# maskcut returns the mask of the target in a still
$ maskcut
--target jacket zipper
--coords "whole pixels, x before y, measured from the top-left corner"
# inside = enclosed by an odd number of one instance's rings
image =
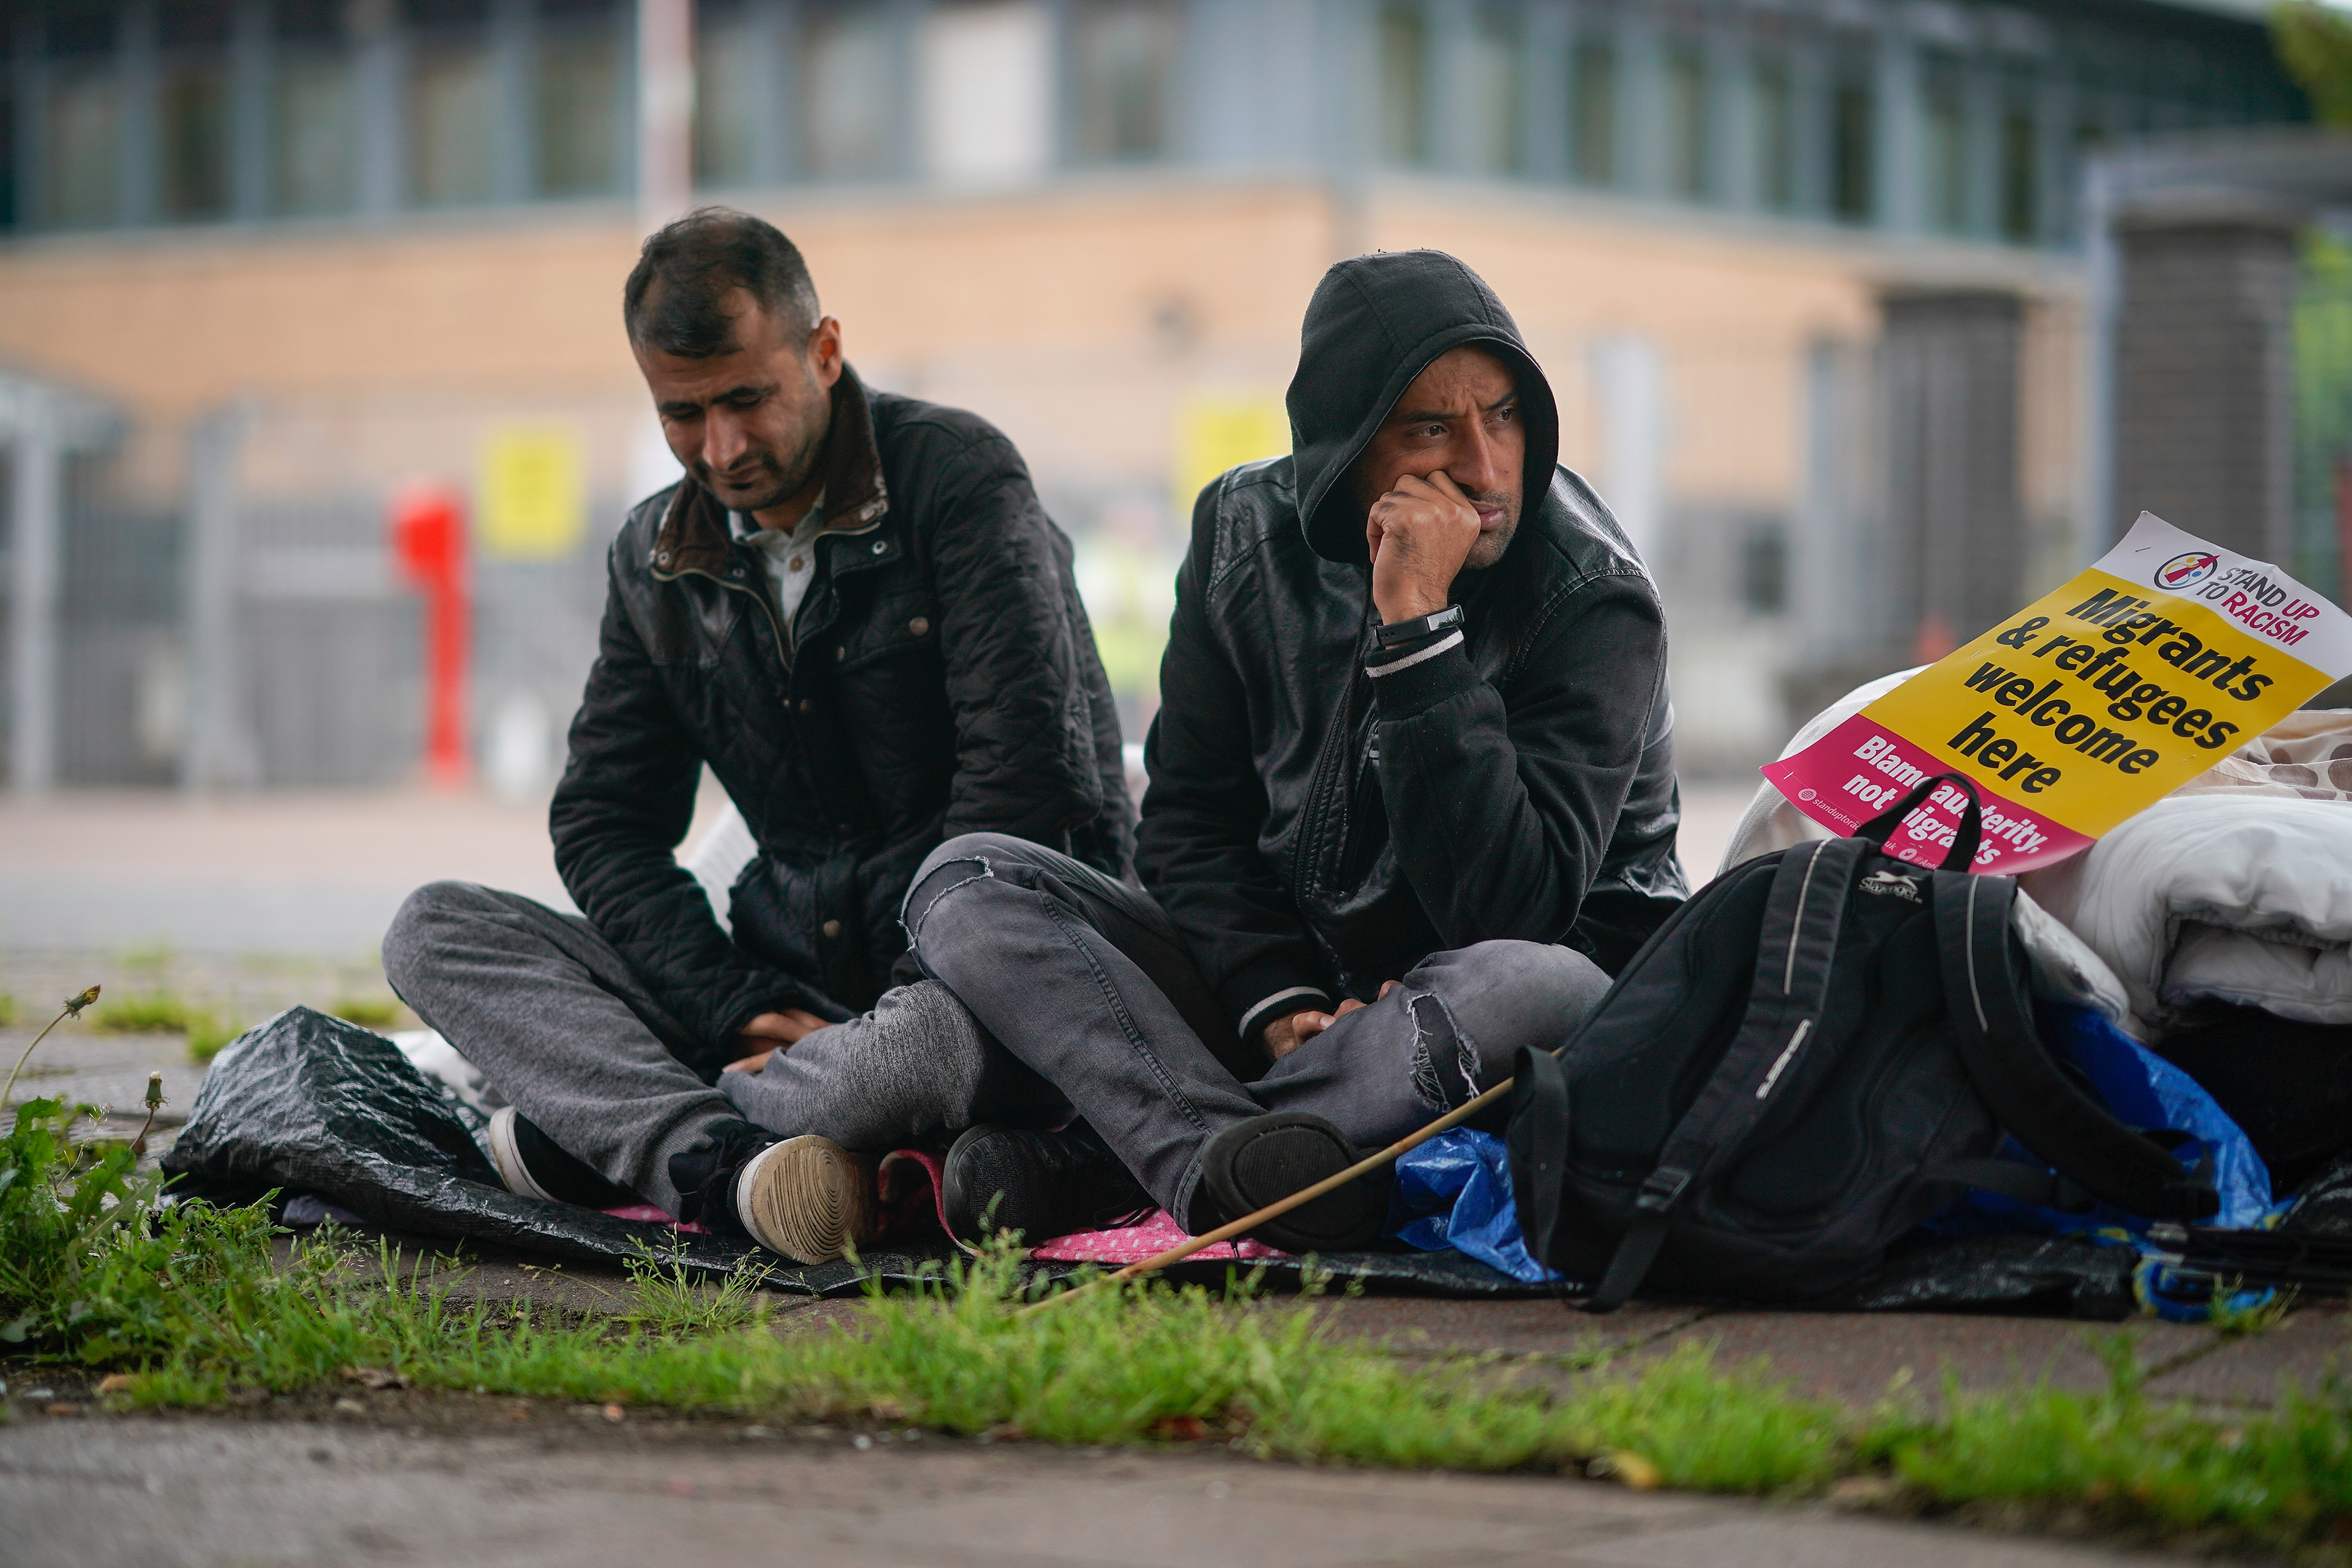
[[[775,633],[782,663],[789,676],[793,667],[793,650],[774,607],[767,595],[746,584],[729,582],[698,568],[688,568],[671,575],[672,582],[686,575],[702,576],[723,589],[741,593],[755,599],[761,605]]]
[[[1320,895],[1326,889],[1327,869],[1334,877],[1344,862],[1352,829],[1354,795],[1359,779],[1354,707],[1359,683],[1366,679],[1360,654],[1352,664],[1337,720],[1319,756],[1301,824],[1300,845],[1303,874],[1295,879],[1301,899]],[[1337,854],[1330,853],[1331,816],[1336,803]]]

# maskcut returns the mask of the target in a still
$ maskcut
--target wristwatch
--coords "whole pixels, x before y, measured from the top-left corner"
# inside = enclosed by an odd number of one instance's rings
[[[1385,649],[1464,625],[1465,614],[1460,605],[1450,605],[1444,608],[1431,615],[1381,626],[1376,632],[1378,645]]]

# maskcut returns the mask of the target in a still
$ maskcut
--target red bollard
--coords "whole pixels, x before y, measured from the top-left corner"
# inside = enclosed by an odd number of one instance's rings
[[[392,504],[390,528],[394,554],[404,574],[425,597],[426,686],[425,764],[428,782],[439,788],[459,788],[470,780],[470,754],[467,744],[466,692],[470,623],[470,599],[463,501],[452,489],[437,484],[420,482],[402,489]]]

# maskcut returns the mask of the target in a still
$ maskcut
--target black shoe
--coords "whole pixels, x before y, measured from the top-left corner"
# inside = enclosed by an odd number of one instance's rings
[[[879,1218],[875,1161],[817,1135],[805,1135],[779,1141],[746,1121],[729,1125],[669,1160],[669,1174],[681,1194],[680,1217],[720,1234],[744,1237],[804,1265],[830,1262],[875,1240]]]
[[[494,1164],[509,1190],[519,1194],[601,1210],[634,1205],[641,1201],[558,1146],[547,1134],[509,1106],[493,1112],[487,1132]]]
[[[959,1240],[976,1244],[997,1231],[1015,1231],[1034,1244],[1068,1234],[1132,1223],[1157,1205],[1098,1135],[1081,1122],[1057,1132],[985,1125],[971,1128],[957,1138],[944,1161],[941,1199],[950,1233]]]
[[[1359,1157],[1336,1125],[1312,1114],[1286,1112],[1263,1115],[1226,1128],[1211,1138],[1201,1152],[1202,1173],[1192,1205],[1190,1231],[1196,1236],[1241,1217],[1349,1167]],[[1383,1166],[1251,1230],[1250,1237],[1295,1255],[1361,1249],[1377,1242],[1385,1230],[1391,1171]]]

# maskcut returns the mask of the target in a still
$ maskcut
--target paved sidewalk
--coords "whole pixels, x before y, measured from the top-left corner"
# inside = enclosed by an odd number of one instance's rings
[[[545,803],[506,804],[479,794],[409,791],[286,792],[194,797],[163,791],[63,791],[35,798],[0,794],[0,952],[106,952],[162,944],[193,954],[264,954],[349,960],[372,957],[399,901],[420,883],[446,877],[480,881],[570,909],[551,860]],[[1754,785],[1733,782],[1685,784],[1682,854],[1695,883],[1709,878]],[[724,806],[724,795],[705,780],[688,846]]]
[[[1224,1458],[1058,1450],[924,1436],[856,1446],[847,1437],[795,1438],[731,1423],[630,1419],[614,1427],[595,1414],[513,1416],[513,1402],[481,1399],[477,1430],[397,1430],[328,1421],[38,1419],[0,1431],[0,1513],[16,1568],[85,1568],[89,1564],[561,1564],[564,1568],[635,1568],[673,1563],[899,1563],[980,1567],[1114,1563],[1139,1568],[1243,1565],[1443,1564],[1454,1568],[1546,1564],[1654,1568],[2082,1568],[2184,1560],[1795,1508],[1633,1492],[1593,1480],[1313,1470]]]

